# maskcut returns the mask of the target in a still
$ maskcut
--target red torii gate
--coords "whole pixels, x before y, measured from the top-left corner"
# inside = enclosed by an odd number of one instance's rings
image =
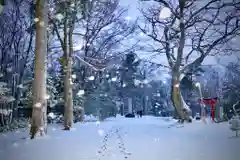
[[[205,98],[199,99],[199,102],[202,103],[206,104],[210,104],[211,106],[212,119],[214,122],[215,114],[215,104],[217,103],[218,97],[214,97],[216,98]]]

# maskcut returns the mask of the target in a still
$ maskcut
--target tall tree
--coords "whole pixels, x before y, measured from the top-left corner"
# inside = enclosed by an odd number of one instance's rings
[[[121,87],[123,88],[122,95],[124,94],[124,95],[126,94],[128,101],[128,113],[132,113],[133,111],[133,90],[135,87],[136,74],[135,73],[137,72],[137,68],[139,65],[140,61],[136,60],[136,56],[133,52],[127,54],[123,62],[121,69]]]
[[[228,64],[226,67],[226,72],[223,81],[224,86],[223,88],[223,92],[224,106],[225,112],[230,110],[234,104],[238,101],[239,101],[240,95],[240,89],[239,91],[240,84],[239,86],[240,75],[239,68],[240,70],[240,65],[236,63],[237,64],[232,63],[234,64]]]
[[[34,71],[33,92],[33,105],[32,118],[32,122],[31,126],[30,133],[32,140],[36,135],[39,130],[42,136],[46,133],[47,122],[46,115],[47,105],[46,96],[46,66],[47,44],[47,37],[48,15],[48,1],[46,0],[37,0],[36,3],[36,19],[35,17],[36,25],[36,35],[35,48],[36,46],[35,55],[35,67]]]
[[[60,58],[60,62],[62,66],[64,74],[63,78],[64,90],[64,124],[65,130],[69,130],[72,126],[73,122],[73,103],[72,82],[72,66],[73,44],[73,31],[75,27],[75,23],[79,20],[77,16],[77,13],[81,15],[80,19],[84,17],[83,16],[79,13],[83,7],[83,1],[72,0],[68,1],[53,1],[53,6],[57,7],[55,12],[52,11],[54,16],[50,18],[53,25],[53,29],[57,36],[60,42],[63,53],[63,55],[61,59]],[[60,35],[61,30],[63,32],[63,36]]]
[[[2,79],[4,79],[4,82],[8,83],[8,86],[11,86],[11,93],[15,99],[14,104],[9,107],[13,109],[13,114],[12,118],[16,118],[18,109],[17,108],[19,103],[21,87],[17,87],[23,83],[25,73],[29,63],[28,63],[30,58],[33,53],[32,49],[34,40],[35,27],[32,27],[33,24],[35,24],[33,20],[35,16],[32,12],[32,4],[31,0],[30,1],[22,0],[16,0],[8,2],[6,7],[0,17],[0,24],[1,28],[0,35],[0,61],[2,74]]]
[[[184,113],[186,109],[190,111],[189,107],[184,101],[180,91],[180,83],[182,79],[190,70],[193,71],[200,65],[207,56],[211,55],[215,55],[222,52],[230,54],[234,51],[230,43],[235,38],[239,35],[240,30],[239,23],[239,7],[240,2],[234,0],[230,1],[217,0],[201,1],[196,1],[178,0],[176,4],[172,1],[160,0],[153,0],[157,3],[145,10],[141,10],[147,26],[139,26],[140,30],[158,44],[157,49],[155,48],[155,52],[160,53],[164,53],[166,56],[172,76],[172,100],[177,111],[181,118],[189,120],[191,117]],[[149,0],[141,0],[145,2]],[[170,14],[167,17],[166,14]]]
[[[102,0],[82,1],[70,0],[72,1],[58,3],[55,1],[55,5],[57,9],[51,18],[51,21],[53,25],[53,28],[60,42],[62,48],[63,54],[62,58],[60,58],[60,63],[62,64],[64,72],[64,77],[65,121],[65,128],[67,129],[71,128],[72,124],[73,115],[72,114],[73,106],[72,99],[72,85],[71,78],[73,55],[74,51],[79,51],[84,54],[74,56],[80,61],[81,68],[77,76],[80,80],[81,85],[80,87],[84,88],[86,77],[94,72],[98,72],[100,70],[97,68],[103,68],[102,63],[105,63],[106,59],[106,55],[111,52],[113,48],[117,47],[120,42],[122,41],[133,32],[133,27],[128,27],[124,21],[123,22],[122,16],[125,11],[124,9],[119,9],[119,0],[110,1]],[[73,42],[73,37],[78,43],[76,47]],[[60,35],[60,32],[63,32],[63,36]],[[74,24],[78,24],[77,28]],[[96,68],[93,66],[101,66]]]
[[[98,64],[106,62],[111,60],[118,53],[123,51],[119,48],[122,46],[123,41],[130,37],[134,31],[136,27],[132,23],[128,22],[124,16],[127,12],[127,10],[119,6],[119,0],[94,0],[88,3],[88,14],[86,14],[85,19],[79,23],[78,27],[83,29],[79,29],[74,31],[74,36],[78,37],[79,43],[80,43],[76,48],[76,50],[79,50],[79,56],[82,56],[83,60],[89,63],[93,64],[98,68],[102,67]],[[81,78],[82,82],[88,76],[90,76],[89,68],[91,67],[82,64],[80,73],[82,73]]]
[[[105,71],[110,69],[112,65],[111,63],[118,63],[113,59],[120,59],[119,56],[126,51],[130,50],[135,47],[131,46],[131,49],[126,47],[122,47],[125,40],[129,39],[133,34],[135,30],[136,26],[134,21],[130,22],[125,17],[127,10],[119,5],[119,0],[92,0],[88,5],[88,13],[85,17],[85,19],[80,22],[78,26],[80,28],[85,28],[83,29],[77,29],[74,31],[74,35],[81,45],[76,46],[76,50],[80,50],[76,53],[76,57],[80,60],[80,68],[78,67],[77,77],[79,77],[80,85],[80,89],[90,90],[94,88],[87,86],[87,81],[88,77],[94,76],[95,78],[94,82],[96,86],[102,79],[104,73],[103,70],[105,67]],[[83,39],[82,45],[80,39]]]

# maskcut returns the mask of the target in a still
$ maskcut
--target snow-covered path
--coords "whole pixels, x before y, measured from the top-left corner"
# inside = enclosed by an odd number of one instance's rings
[[[185,126],[180,128],[173,127],[168,129],[168,126],[174,121],[166,121],[161,118],[149,117],[144,117],[141,119],[112,118],[99,125],[95,123],[77,124],[73,127],[77,128],[69,132],[61,131],[61,128],[53,127],[49,127],[49,135],[44,138],[39,138],[35,140],[22,139],[20,138],[28,133],[13,133],[0,136],[0,159],[7,160],[92,160],[120,160],[124,159],[135,160],[161,160],[220,160],[239,160],[240,156],[240,138],[228,138],[234,135],[229,129],[228,123],[214,124],[204,124],[201,122],[195,122],[191,124],[185,124]]]

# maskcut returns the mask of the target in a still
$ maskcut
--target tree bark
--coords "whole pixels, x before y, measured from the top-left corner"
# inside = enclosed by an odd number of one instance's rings
[[[65,130],[70,130],[71,126],[72,128],[73,120],[73,100],[72,83],[72,63],[73,45],[72,32],[73,28],[71,26],[70,28],[68,34],[64,34],[68,36],[68,44],[67,46],[66,44],[66,49],[68,45],[68,53],[67,52],[67,48],[65,51],[65,58],[64,56],[66,63],[66,67],[64,79],[64,94],[65,106],[64,104],[65,109],[64,114],[64,119],[65,117],[64,124]],[[67,32],[66,30],[65,32]]]
[[[73,122],[73,102],[72,83],[72,62],[73,46],[73,42],[72,35],[74,27],[75,20],[76,14],[69,14],[69,7],[67,2],[65,3],[64,1],[64,5],[63,7],[64,13],[63,32],[64,34],[62,39],[60,35],[60,31],[58,29],[57,24],[54,24],[54,28],[61,45],[63,52],[62,62],[61,64],[63,68],[64,76],[63,75],[64,91],[64,129],[69,131],[72,126]]]
[[[132,103],[132,98],[129,97],[128,100],[128,113],[131,113],[132,115],[133,110],[132,106],[133,108]]]
[[[145,105],[144,110],[144,114],[147,115],[148,113],[148,100],[149,100],[148,96],[145,96],[144,99],[144,107]]]
[[[182,77],[180,77],[180,72],[176,71],[175,70],[172,74],[172,90],[171,94],[173,104],[175,108],[175,114],[174,116],[181,119],[182,120],[186,120],[190,121],[191,119],[189,114],[187,113],[191,112],[189,108],[186,109],[185,106],[186,104],[182,96],[180,89],[180,85]]]
[[[35,62],[34,76],[33,87],[33,102],[32,121],[31,126],[30,133],[32,140],[36,135],[38,131],[42,135],[46,134],[46,111],[47,107],[46,96],[46,67],[47,45],[47,33],[48,13],[47,0],[37,0],[36,5],[36,16],[38,19],[36,23],[36,36],[35,47],[36,45]]]
[[[73,101],[72,84],[72,80],[71,76],[72,68],[72,62],[69,56],[68,59],[68,60],[64,77],[64,98],[65,102],[64,107],[64,124],[65,130],[69,130],[72,126],[73,122]]]
[[[172,100],[177,112],[179,116],[180,119],[184,121],[185,120],[191,121],[190,115],[188,114],[190,111],[190,109],[185,102],[181,93],[180,88],[180,83],[184,76],[181,75],[180,68],[182,61],[183,54],[183,50],[185,45],[185,31],[184,16],[184,12],[185,0],[179,0],[180,20],[180,26],[179,24],[180,31],[180,35],[179,44],[177,52],[177,59],[173,67],[172,68]]]

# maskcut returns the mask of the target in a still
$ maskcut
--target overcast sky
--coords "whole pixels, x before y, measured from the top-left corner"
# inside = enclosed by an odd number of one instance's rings
[[[128,10],[128,15],[133,19],[137,18],[137,17],[141,16],[141,15],[137,8],[139,8],[140,7],[138,1],[139,0],[120,0],[120,5],[125,6],[123,7],[128,7],[129,11]],[[228,62],[232,62],[235,58],[236,60],[235,56],[230,56],[220,57],[216,58],[217,57],[210,57],[210,56],[206,58],[205,59],[203,63],[205,65],[211,64],[216,65],[218,64],[218,59],[220,58],[220,63],[223,64],[227,64]],[[166,64],[166,59],[165,55],[161,55],[163,56],[159,56],[152,61],[154,61],[158,63]],[[140,57],[143,55],[139,55]]]

